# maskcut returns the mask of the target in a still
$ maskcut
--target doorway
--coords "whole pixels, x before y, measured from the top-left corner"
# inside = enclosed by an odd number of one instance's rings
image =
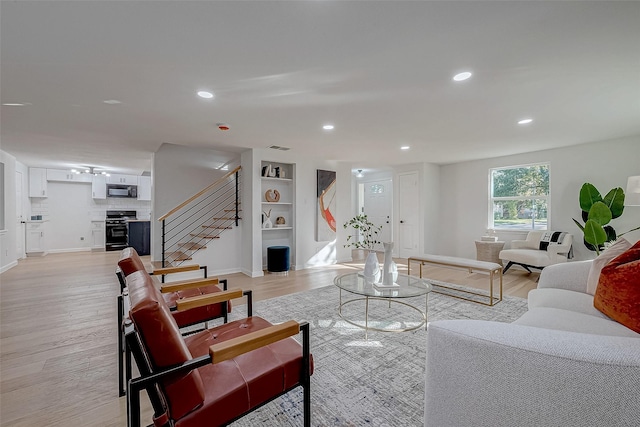
[[[359,183],[358,186],[358,212],[367,215],[368,219],[374,224],[382,226],[381,232],[378,236],[379,242],[393,242],[393,236],[392,206],[393,202],[393,187],[391,179],[383,179]],[[378,250],[384,250],[383,245],[379,244],[373,249]]]
[[[419,243],[420,229],[419,219],[420,215],[419,210],[419,196],[418,171],[404,173],[398,174],[398,206],[399,220],[398,239],[399,257],[404,258],[420,255]]]

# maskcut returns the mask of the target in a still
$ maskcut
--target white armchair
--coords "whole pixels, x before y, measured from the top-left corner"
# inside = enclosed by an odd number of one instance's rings
[[[561,241],[550,241],[546,248],[541,248],[541,242],[545,236],[553,235],[553,232],[539,231],[532,231],[528,233],[526,240],[515,240],[511,241],[510,249],[503,250],[499,253],[499,257],[502,261],[507,263],[503,271],[503,275],[514,264],[520,265],[531,273],[531,268],[542,269],[547,266],[564,262],[570,257],[571,249],[573,238],[571,234],[562,234]]]

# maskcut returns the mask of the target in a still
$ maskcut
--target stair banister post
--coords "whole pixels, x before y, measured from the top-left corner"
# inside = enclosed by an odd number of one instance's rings
[[[235,225],[238,226],[239,224],[239,209],[238,205],[239,199],[238,201],[239,191],[239,171],[236,171],[235,176],[235,211],[236,209],[235,216]]]
[[[163,219],[162,222],[162,239],[161,237],[162,243],[162,267],[165,268],[165,219]]]

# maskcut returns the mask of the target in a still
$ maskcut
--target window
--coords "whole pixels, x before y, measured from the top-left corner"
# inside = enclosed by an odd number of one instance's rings
[[[549,207],[548,203],[549,195],[549,163],[490,169],[490,214],[489,228],[505,230],[548,230],[548,223]]]

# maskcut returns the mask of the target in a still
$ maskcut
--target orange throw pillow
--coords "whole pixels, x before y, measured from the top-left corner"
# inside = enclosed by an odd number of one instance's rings
[[[614,259],[602,269],[594,298],[594,307],[612,319],[640,334],[640,240],[629,249]]]

